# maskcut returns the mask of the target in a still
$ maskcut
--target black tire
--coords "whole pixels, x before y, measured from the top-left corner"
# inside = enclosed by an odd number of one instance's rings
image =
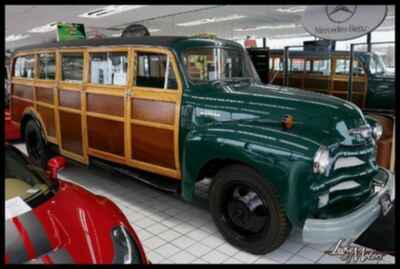
[[[278,193],[272,184],[268,182],[254,170],[246,166],[234,164],[226,167],[220,170],[213,181],[211,186],[209,202],[210,210],[213,218],[219,230],[224,237],[230,244],[253,254],[264,254],[272,251],[280,246],[287,238],[291,230],[291,226],[279,201]]]
[[[24,131],[24,137],[29,158],[31,159],[34,164],[44,169],[46,168],[48,161],[50,157],[50,152],[47,144],[43,136],[40,124],[36,120],[32,119],[26,123]]]

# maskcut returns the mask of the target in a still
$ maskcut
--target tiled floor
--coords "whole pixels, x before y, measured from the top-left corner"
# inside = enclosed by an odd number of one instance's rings
[[[208,211],[200,206],[196,206],[181,200],[178,196],[163,192],[131,178],[124,176],[99,168],[87,168],[71,164],[59,174],[61,178],[81,185],[98,194],[108,197],[121,208],[138,234],[144,246],[147,255],[152,263],[260,263],[264,264],[279,263],[346,263],[335,256],[323,253],[334,245],[324,245],[304,244],[301,239],[301,233],[293,230],[287,241],[278,249],[265,255],[253,255],[235,248],[225,241],[217,230]],[[206,196],[207,180],[203,180],[199,196]],[[380,263],[394,263],[394,256],[386,255]],[[24,144],[17,144],[18,148],[26,152]]]

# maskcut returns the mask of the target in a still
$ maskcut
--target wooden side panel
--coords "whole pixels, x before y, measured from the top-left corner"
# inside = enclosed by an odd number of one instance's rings
[[[111,120],[104,119],[93,117],[87,116],[88,136],[88,140],[89,148],[91,148],[111,153],[117,155],[124,156],[124,123]]]
[[[99,113],[116,116],[120,116],[120,117],[124,116],[124,98],[121,96],[116,96],[99,94],[89,93],[87,95],[87,111],[90,112],[94,112]]]
[[[46,107],[39,105],[37,105],[37,110],[41,117],[46,127],[46,129],[48,136],[55,137],[56,137],[56,131],[54,113],[54,109]]]
[[[12,107],[11,112],[11,117],[13,121],[20,122],[22,118],[22,115],[24,111],[27,107],[33,106],[33,104],[32,102],[19,99],[12,97],[11,98]]]
[[[155,122],[160,123],[172,125],[174,124],[175,112],[175,103],[153,100],[148,100],[136,98],[132,100],[132,113],[131,117],[138,120]]]
[[[60,110],[59,112],[60,122],[60,126],[62,141],[62,148],[68,151],[81,155],[83,154],[82,146],[81,115],[76,113],[65,112]]]
[[[63,107],[78,109],[81,109],[81,95],[80,91],[62,90],[60,90],[59,95],[59,105]]]
[[[306,77],[304,81],[304,87],[305,89],[316,90],[327,91],[329,88],[330,81],[328,79],[324,79],[308,78]]]
[[[169,130],[155,128],[131,124],[132,134],[132,159],[154,164],[170,168],[175,169],[174,152],[174,135],[173,131]]]
[[[20,85],[14,84],[12,94],[19,97],[27,99],[33,100],[33,88],[32,86]]]
[[[36,100],[42,102],[50,104],[53,104],[53,88],[50,88],[36,87]]]

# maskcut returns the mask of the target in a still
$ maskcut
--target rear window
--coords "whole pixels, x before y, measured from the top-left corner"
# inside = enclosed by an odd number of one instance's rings
[[[15,70],[14,75],[17,77],[32,79],[35,77],[35,58],[32,54],[28,56],[23,56],[17,57],[15,64]]]

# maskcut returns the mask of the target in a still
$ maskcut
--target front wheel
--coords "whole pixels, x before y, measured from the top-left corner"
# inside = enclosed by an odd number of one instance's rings
[[[49,158],[49,152],[47,144],[43,137],[40,125],[34,120],[30,120],[25,124],[24,136],[26,144],[27,151],[30,158],[34,164],[42,168],[46,168],[47,162]]]
[[[278,195],[273,185],[269,183],[251,168],[241,165],[232,165],[222,169],[216,176],[211,186],[209,204],[213,218],[219,230],[228,242],[239,248],[254,254],[265,254],[279,247],[287,238],[290,231],[290,224],[287,219],[284,211],[280,204]]]

